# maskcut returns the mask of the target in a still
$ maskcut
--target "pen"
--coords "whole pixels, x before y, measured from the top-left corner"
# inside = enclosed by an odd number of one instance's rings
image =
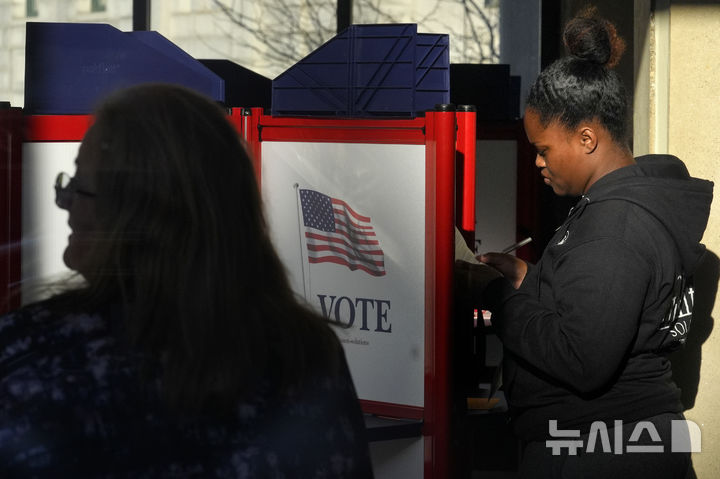
[[[507,247],[500,252],[504,254],[509,253],[531,242],[533,238],[529,237]]]

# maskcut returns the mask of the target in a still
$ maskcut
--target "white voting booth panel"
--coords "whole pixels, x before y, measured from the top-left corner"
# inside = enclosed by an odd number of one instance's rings
[[[423,407],[424,401],[424,289],[425,202],[424,147],[420,145],[395,145],[326,143],[266,142],[263,146],[262,191],[273,240],[291,276],[295,290],[316,310],[329,319],[344,326],[335,329],[344,347],[359,396],[379,401]],[[300,190],[313,191],[344,202],[355,212],[370,220],[365,222],[371,235],[364,235],[353,242],[350,237],[338,234],[328,238],[322,262],[310,262],[309,251],[321,236],[322,230],[305,226],[304,217],[315,213],[301,206]],[[365,256],[383,264],[381,271],[366,272],[363,268],[365,251],[375,253]],[[348,223],[356,219],[348,214]]]
[[[47,286],[52,287],[60,281],[80,281],[64,264],[62,258],[71,231],[68,224],[68,212],[56,207],[54,184],[57,174],[62,171],[74,176],[75,161],[80,143],[91,121],[90,115],[26,115],[24,119],[25,138],[22,147],[21,215],[21,255],[20,290],[23,304],[39,300],[51,293]]]
[[[21,248],[21,288],[22,302],[26,304],[43,298],[48,292],[47,288],[51,283],[71,276],[71,272],[64,264],[62,258],[71,230],[68,225],[68,212],[56,207],[54,184],[57,173],[64,171],[73,176],[75,169],[75,160],[79,145],[75,140],[66,142],[33,142],[24,144],[22,153]]]

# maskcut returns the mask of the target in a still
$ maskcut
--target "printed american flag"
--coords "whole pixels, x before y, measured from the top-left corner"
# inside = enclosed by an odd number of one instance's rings
[[[309,263],[328,262],[343,265],[352,270],[361,270],[373,276],[382,276],[386,274],[384,263],[384,254],[376,237],[370,218],[357,213],[345,202],[313,190],[299,189]]]

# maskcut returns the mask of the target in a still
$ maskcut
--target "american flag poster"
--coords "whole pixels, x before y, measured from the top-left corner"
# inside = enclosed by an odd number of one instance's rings
[[[353,271],[359,270],[374,276],[382,276],[386,275],[384,254],[371,222],[371,218],[360,214],[344,201],[310,189],[300,189],[299,192],[303,222],[305,229],[304,233],[309,263],[332,263],[344,266]]]

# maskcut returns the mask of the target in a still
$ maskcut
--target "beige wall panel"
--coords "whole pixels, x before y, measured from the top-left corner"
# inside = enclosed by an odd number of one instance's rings
[[[717,60],[720,50],[720,2],[672,1],[670,13],[670,62],[668,150],[685,161],[692,175],[713,180],[716,185],[715,197],[708,226],[703,241],[711,253],[710,260],[702,269],[701,282],[696,284],[697,294],[706,296],[696,301],[696,310],[703,314],[698,318],[704,322],[697,325],[695,340],[698,352],[697,361],[700,367],[693,407],[686,412],[686,417],[700,425],[702,433],[702,452],[694,454],[693,461],[699,479],[720,477],[720,409],[717,404],[720,393],[720,331],[717,324],[720,317],[720,302],[717,297],[718,259],[720,252],[720,164],[720,64]],[[688,372],[682,369],[675,374],[684,374]]]

